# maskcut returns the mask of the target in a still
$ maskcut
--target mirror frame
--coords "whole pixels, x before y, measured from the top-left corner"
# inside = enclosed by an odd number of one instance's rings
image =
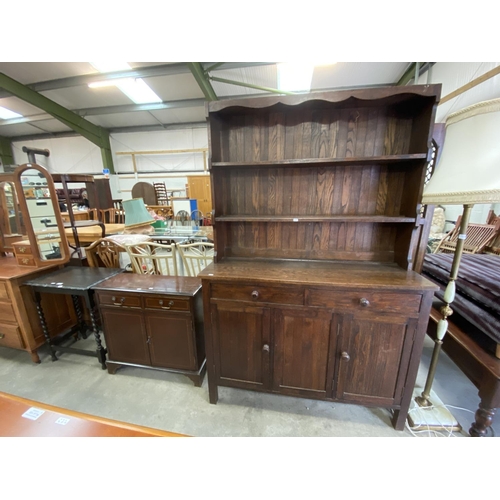
[[[52,266],[56,264],[66,264],[70,259],[70,249],[66,235],[63,220],[59,208],[57,195],[52,177],[48,171],[40,165],[33,163],[26,163],[18,166],[13,173],[15,187],[17,192],[19,205],[22,213],[27,234],[27,239],[29,240],[35,262],[37,267]],[[43,186],[49,189],[50,197],[58,227],[61,240],[60,246],[62,257],[57,259],[42,259],[40,253],[38,243],[31,222],[31,218],[24,192],[21,180],[21,176],[25,175],[26,170],[36,170],[43,174],[47,181],[47,186]]]

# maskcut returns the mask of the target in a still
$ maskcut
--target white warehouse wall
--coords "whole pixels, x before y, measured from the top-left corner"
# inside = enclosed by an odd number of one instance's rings
[[[187,174],[198,175],[207,172],[202,153],[192,153],[141,155],[136,155],[137,174],[134,174],[132,155],[117,155],[116,153],[130,153],[138,151],[151,151],[189,149],[203,149],[208,147],[208,138],[206,125],[205,127],[159,131],[111,134],[110,140],[116,176],[112,176],[110,183],[114,199],[131,199],[131,189],[136,182],[165,182],[167,189],[184,189],[187,182]],[[101,149],[83,137],[76,137],[41,139],[12,143],[15,162],[18,164],[27,163],[27,154],[22,151],[23,146],[40,149],[49,149],[50,157],[36,156],[37,163],[45,167],[52,173],[89,174],[97,177],[102,176],[102,166]],[[71,187],[79,187],[76,183]]]
[[[419,84],[442,83],[441,99],[445,96],[500,65],[500,62],[437,62],[430,70],[419,77]],[[468,90],[454,98],[438,106],[436,117],[436,123],[444,123],[448,115],[469,106],[483,101],[500,98],[500,75],[497,75]],[[496,215],[500,215],[500,204],[480,204],[473,207],[470,221],[476,223],[485,223],[489,210],[494,210]],[[464,209],[461,205],[446,205],[445,210],[447,220],[455,221]],[[446,228],[450,229],[454,226],[448,223]]]

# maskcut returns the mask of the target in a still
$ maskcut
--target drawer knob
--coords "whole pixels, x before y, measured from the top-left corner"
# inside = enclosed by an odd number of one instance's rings
[[[5,336],[5,334],[0,333],[0,340],[4,338]]]
[[[265,352],[269,352],[270,350],[270,346],[268,344],[264,344],[262,348],[263,351]]]
[[[122,306],[125,300],[125,299],[123,296],[120,300],[120,302],[116,302],[116,296],[115,298],[113,295],[112,300],[114,304],[114,305],[118,306]]]
[[[259,296],[259,292],[257,290],[253,290],[255,291],[252,291],[251,296],[253,299],[257,299]]]
[[[362,307],[368,307],[370,304],[369,300],[365,298],[361,298],[359,302]]]
[[[19,249],[20,253],[24,253],[26,252],[26,248],[24,247],[19,247]]]
[[[350,355],[346,352],[345,351],[341,353],[341,358],[345,360],[345,361],[349,361],[350,359]]]
[[[159,304],[162,308],[163,309],[169,309],[174,305],[174,301],[172,300],[169,301],[167,306],[163,306],[164,302],[163,300],[159,300]]]

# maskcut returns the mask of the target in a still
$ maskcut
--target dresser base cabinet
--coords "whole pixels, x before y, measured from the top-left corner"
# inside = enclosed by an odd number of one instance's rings
[[[417,374],[434,287],[423,278],[395,267],[389,268],[395,279],[392,284],[380,279],[380,269],[369,265],[345,266],[341,264],[318,264],[315,272],[314,266],[308,265],[308,280],[300,282],[293,271],[300,268],[300,264],[291,265],[285,279],[290,280],[289,284],[267,283],[262,280],[245,280],[243,275],[266,276],[271,280],[280,273],[271,264],[238,261],[210,265],[201,273],[205,308],[207,312],[206,339],[210,403],[217,403],[219,386],[267,392],[284,395],[386,408],[393,411],[393,426],[403,431]],[[233,278],[237,266],[242,266],[241,283]],[[224,281],[227,271],[233,274],[231,281]]]
[[[40,363],[38,348],[47,343],[41,327],[32,289],[24,284],[27,280],[36,278],[53,271],[57,266],[41,268],[22,266],[18,264],[15,257],[0,257],[0,347],[6,347],[24,350],[30,353],[33,362]],[[53,338],[77,325],[77,320],[74,310],[71,297],[62,297],[41,293],[41,300],[50,337]]]
[[[107,367],[109,373],[114,374],[120,366],[132,366],[178,373],[188,376],[197,387],[201,386],[206,369],[203,324],[204,326],[201,286],[201,282],[197,278],[156,276],[146,276],[123,273],[97,285],[95,289],[99,305],[108,355]]]

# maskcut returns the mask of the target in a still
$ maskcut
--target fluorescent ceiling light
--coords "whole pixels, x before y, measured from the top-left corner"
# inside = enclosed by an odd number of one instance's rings
[[[0,119],[4,119],[21,118],[23,115],[20,114],[12,111],[6,108],[0,106]]]
[[[135,104],[156,103],[161,103],[162,99],[149,87],[143,79],[139,78],[121,78],[119,79],[112,79],[95,82],[89,84],[89,88],[95,88],[115,86],[131,99]],[[94,68],[101,72],[110,72],[126,70],[131,70],[132,68],[127,63],[117,62],[113,63],[90,63]]]

